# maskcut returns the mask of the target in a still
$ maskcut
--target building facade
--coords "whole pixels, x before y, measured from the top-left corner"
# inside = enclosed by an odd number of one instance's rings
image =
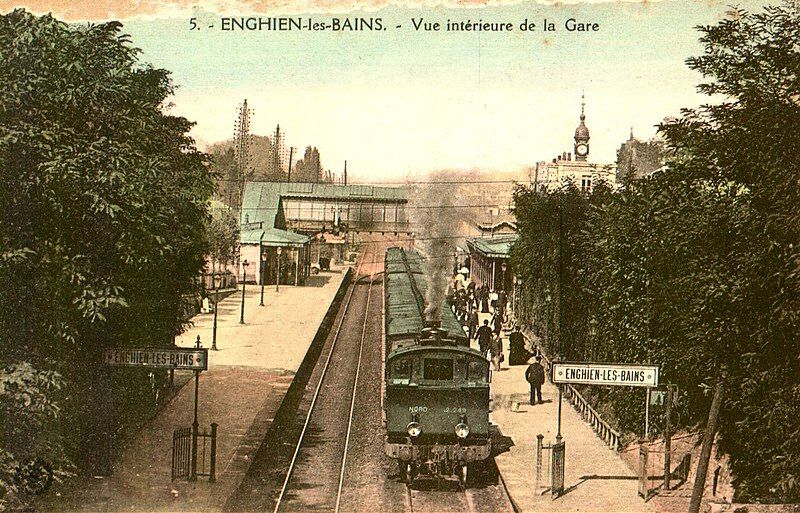
[[[575,130],[573,152],[564,152],[548,163],[540,163],[537,167],[535,182],[536,189],[550,191],[555,190],[567,183],[571,183],[585,192],[590,192],[594,186],[602,181],[610,187],[616,186],[616,164],[607,164],[593,163],[589,161],[590,145],[589,147],[590,135],[589,130],[585,123],[585,102],[582,101],[579,127]]]

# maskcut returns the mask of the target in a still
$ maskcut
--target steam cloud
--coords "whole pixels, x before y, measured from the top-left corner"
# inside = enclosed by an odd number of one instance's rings
[[[457,209],[447,207],[454,205],[453,186],[422,184],[415,190],[410,203],[411,218],[414,223],[416,244],[425,257],[424,264],[426,283],[426,302],[425,315],[428,320],[439,320],[451,276],[457,242],[456,236],[463,221],[458,214]],[[430,181],[444,181],[448,177],[430,176]]]

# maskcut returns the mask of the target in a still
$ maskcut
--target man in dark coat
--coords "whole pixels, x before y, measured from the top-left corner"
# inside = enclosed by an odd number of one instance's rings
[[[479,323],[479,318],[477,310],[474,307],[474,305],[470,305],[470,311],[468,315],[468,325],[469,339],[472,340],[475,338]]]
[[[509,365],[521,365],[526,364],[531,355],[531,353],[525,348],[525,339],[518,326],[516,326],[509,337]]]
[[[485,355],[489,347],[490,342],[493,335],[491,329],[488,324],[488,320],[484,320],[483,325],[478,328],[476,335],[480,351]]]
[[[544,368],[541,364],[541,356],[537,356],[535,362],[529,365],[528,369],[526,371],[525,376],[530,385],[530,404],[535,405],[538,397],[539,404],[543,403],[541,395],[541,387],[545,380],[545,375]]]

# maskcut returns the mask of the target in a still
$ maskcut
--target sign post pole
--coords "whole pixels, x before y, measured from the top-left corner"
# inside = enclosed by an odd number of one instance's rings
[[[216,274],[213,279],[214,279],[215,290],[214,307],[214,313],[212,335],[212,345],[211,349],[215,351],[218,350],[216,345],[217,331],[218,308],[219,302],[219,286],[216,282]]]
[[[664,477],[663,486],[664,490],[670,490],[671,446],[671,410],[673,398],[673,389],[670,385],[667,390],[665,419],[664,446]]]
[[[650,387],[646,387],[645,397],[646,401],[645,408],[645,428],[644,435],[645,441],[649,441],[649,418],[650,396],[650,391],[651,391]]]

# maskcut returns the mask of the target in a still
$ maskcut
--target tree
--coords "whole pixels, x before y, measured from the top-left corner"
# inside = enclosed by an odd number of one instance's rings
[[[63,391],[39,387],[43,404],[54,404],[62,414],[54,421],[67,427],[61,449],[81,469],[105,471],[117,432],[152,409],[150,384],[141,371],[108,372],[103,366],[103,351],[110,346],[167,346],[182,328],[184,303],[197,287],[197,276],[204,265],[206,205],[213,189],[204,154],[197,151],[189,134],[190,122],[165,113],[165,101],[174,91],[167,71],[139,63],[138,54],[117,22],[72,27],[48,16],[36,17],[20,9],[0,17],[0,170],[0,210],[5,214],[0,229],[0,336],[3,369],[27,369],[28,376],[49,376],[48,383],[64,382]],[[7,433],[2,448],[13,458],[3,460],[2,476],[20,458],[24,441],[19,432],[52,440],[53,423],[22,419],[21,430]],[[5,480],[0,482],[0,500],[8,502],[16,492]],[[36,377],[17,382],[32,397]],[[0,393],[4,408],[17,396]],[[115,411],[111,404],[128,404],[126,411]],[[52,466],[66,468],[64,461],[51,461]]]
[[[699,90],[715,96],[717,103],[690,109],[659,127],[670,156],[665,170],[626,184],[622,191],[576,200],[566,223],[565,277],[574,281],[564,293],[564,341],[577,359],[660,364],[662,381],[679,386],[681,427],[696,429],[707,422],[703,456],[710,454],[718,425],[719,449],[729,457],[737,501],[800,502],[800,380],[798,376],[800,317],[800,195],[796,177],[800,164],[800,63],[800,5],[788,2],[754,13],[736,9],[716,25],[700,27],[705,53],[686,62],[707,77]],[[513,264],[526,282],[523,299],[532,322],[548,334],[554,325],[554,203],[570,204],[561,191],[544,197],[521,189],[515,197],[520,238],[512,253]],[[596,390],[594,400],[622,429],[636,433],[642,424],[642,408],[629,389]],[[585,330],[572,329],[568,320],[577,316],[591,327]],[[704,475],[700,472],[693,507],[699,507]]]
[[[292,181],[301,182],[320,182],[324,181],[322,177],[322,168],[319,151],[315,147],[307,146],[303,157],[297,161],[292,174]]]
[[[210,218],[206,231],[208,238],[209,255],[212,262],[212,273],[216,273],[218,264],[223,270],[228,263],[233,262],[239,242],[239,222],[235,214],[228,206],[218,202],[212,205]]]

